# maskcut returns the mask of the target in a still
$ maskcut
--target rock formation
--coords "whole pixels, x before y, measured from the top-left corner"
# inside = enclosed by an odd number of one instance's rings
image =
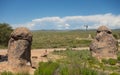
[[[117,39],[116,41],[112,34],[112,31],[108,28],[105,26],[101,26],[97,29],[97,33],[96,36],[92,42],[90,46],[90,50],[92,54],[92,56],[99,58],[116,58],[116,54],[118,49],[117,48]]]
[[[32,38],[32,34],[28,29],[23,27],[18,27],[20,28],[16,28],[11,34],[8,46],[8,64],[13,67],[18,67],[27,66],[27,65],[31,66],[31,50]]]

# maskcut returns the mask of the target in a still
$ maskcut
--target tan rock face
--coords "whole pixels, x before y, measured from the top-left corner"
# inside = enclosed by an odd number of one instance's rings
[[[32,34],[28,29],[23,27],[18,27],[20,28],[16,28],[11,34],[11,37],[9,41],[8,48],[8,64],[13,67],[19,67],[28,65],[31,66],[31,58],[30,60],[31,54],[31,50],[32,38]]]
[[[92,54],[92,56],[99,58],[116,58],[116,54],[118,49],[117,48],[117,40],[113,37],[112,32],[110,29],[105,26],[101,26],[97,29],[97,32],[96,36],[90,45],[90,50]]]

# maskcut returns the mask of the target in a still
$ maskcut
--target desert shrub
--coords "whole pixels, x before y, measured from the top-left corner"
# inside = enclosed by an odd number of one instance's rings
[[[120,56],[118,56],[117,59],[120,63]]]
[[[118,51],[117,56],[120,56],[120,51]]]
[[[53,75],[57,68],[58,68],[59,64],[55,62],[50,62],[52,61],[48,62],[40,62],[39,65],[38,69],[35,70],[34,75]]]
[[[3,71],[5,72],[0,73],[0,75],[15,75],[13,73],[8,71]]]
[[[109,60],[108,58],[108,63],[111,65],[116,65],[117,61],[118,60],[114,59],[110,58]]]
[[[99,64],[100,63],[96,58],[91,56],[88,60],[88,61],[90,65]]]
[[[114,39],[118,39],[118,35],[117,34],[114,34],[112,35],[116,38]]]
[[[108,60],[106,59],[102,59],[102,61],[104,64],[108,64]]]
[[[119,73],[114,72],[109,75],[120,75]]]
[[[117,59],[119,63],[120,61],[120,51],[118,51],[117,55]]]

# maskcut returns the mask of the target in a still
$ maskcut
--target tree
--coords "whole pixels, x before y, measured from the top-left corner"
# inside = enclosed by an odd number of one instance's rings
[[[0,23],[0,45],[2,45],[7,46],[11,32],[14,30],[12,28],[9,24],[5,23]]]

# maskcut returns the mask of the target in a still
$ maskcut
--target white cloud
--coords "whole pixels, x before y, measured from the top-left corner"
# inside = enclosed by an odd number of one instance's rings
[[[31,29],[75,29],[77,28],[82,29],[85,24],[86,24],[90,27],[87,28],[92,29],[97,28],[101,25],[105,25],[109,27],[110,28],[120,28],[120,15],[114,15],[110,13],[106,14],[100,14],[96,15],[80,16],[67,16],[62,18],[58,17],[46,17],[42,18],[34,19],[30,22],[23,24],[18,24],[18,26],[25,26]]]

